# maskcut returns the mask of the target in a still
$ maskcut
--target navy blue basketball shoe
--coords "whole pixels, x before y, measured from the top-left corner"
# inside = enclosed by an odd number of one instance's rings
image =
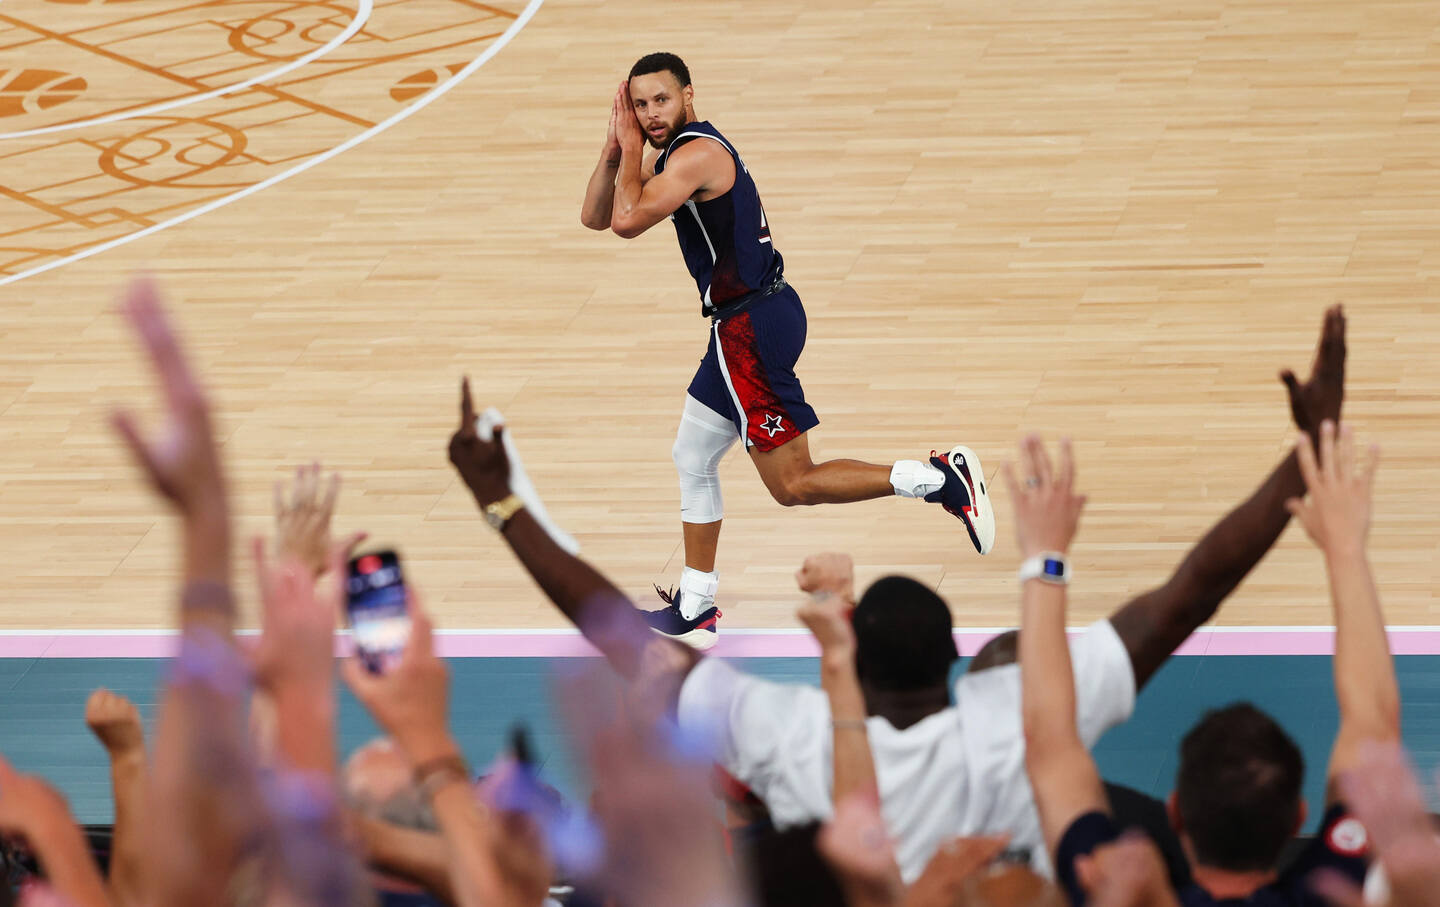
[[[658,610],[641,612],[642,617],[654,632],[686,644],[698,650],[707,650],[714,646],[718,637],[717,621],[723,614],[714,606],[704,609],[693,619],[687,619],[682,616],[679,605],[681,593],[673,587],[668,593],[656,585],[655,590],[667,607]]]
[[[943,508],[963,522],[977,551],[982,555],[988,554],[993,547],[996,533],[995,516],[985,484],[985,475],[978,456],[968,447],[957,445],[942,457],[932,451],[929,462],[944,473],[945,483],[940,489],[925,496],[926,501],[941,504]]]

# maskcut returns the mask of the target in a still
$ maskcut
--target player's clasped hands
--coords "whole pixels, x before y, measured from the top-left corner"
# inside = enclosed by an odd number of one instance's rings
[[[630,99],[628,81],[621,81],[615,97],[611,120],[613,130],[618,148],[639,152],[643,146],[644,136]]]

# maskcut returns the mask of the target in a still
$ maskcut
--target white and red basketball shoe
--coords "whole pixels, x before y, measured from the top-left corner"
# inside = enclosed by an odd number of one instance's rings
[[[679,606],[681,591],[673,588],[667,592],[656,584],[655,589],[662,601],[666,603],[666,607],[653,611],[641,611],[641,615],[653,631],[702,651],[707,650],[714,646],[718,637],[718,621],[722,614],[713,604],[703,609],[692,619],[685,619]]]
[[[982,555],[988,554],[993,548],[996,532],[995,514],[986,487],[983,468],[977,455],[968,447],[957,445],[942,457],[932,450],[929,463],[944,472],[945,482],[941,488],[924,496],[927,502],[940,503],[945,510],[960,519],[964,524],[977,551]]]

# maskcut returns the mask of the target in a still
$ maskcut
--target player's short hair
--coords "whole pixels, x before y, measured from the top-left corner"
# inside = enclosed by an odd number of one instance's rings
[[[889,576],[876,581],[864,593],[853,612],[852,619],[857,641],[856,662],[858,675],[870,688],[887,691],[906,691],[946,684],[951,666],[958,656],[952,633],[952,614],[943,599],[927,586],[907,577]]]
[[[655,52],[643,56],[632,66],[628,78],[632,79],[638,76],[665,71],[670,72],[675,77],[682,88],[691,85],[691,77],[688,68],[681,58],[672,53],[664,52]]]
[[[1193,845],[1195,857],[1202,866],[1240,872],[1273,870],[1286,844],[1295,832],[1300,813],[1304,763],[1300,749],[1271,717],[1247,702],[1209,711],[1182,740],[1176,784],[1176,799],[1181,822]]]

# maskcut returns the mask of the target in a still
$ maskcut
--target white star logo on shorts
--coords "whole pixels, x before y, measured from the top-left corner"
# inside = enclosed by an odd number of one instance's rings
[[[762,429],[768,431],[769,437],[773,438],[776,434],[785,430],[782,421],[781,417],[772,414],[768,414],[762,424]]]

